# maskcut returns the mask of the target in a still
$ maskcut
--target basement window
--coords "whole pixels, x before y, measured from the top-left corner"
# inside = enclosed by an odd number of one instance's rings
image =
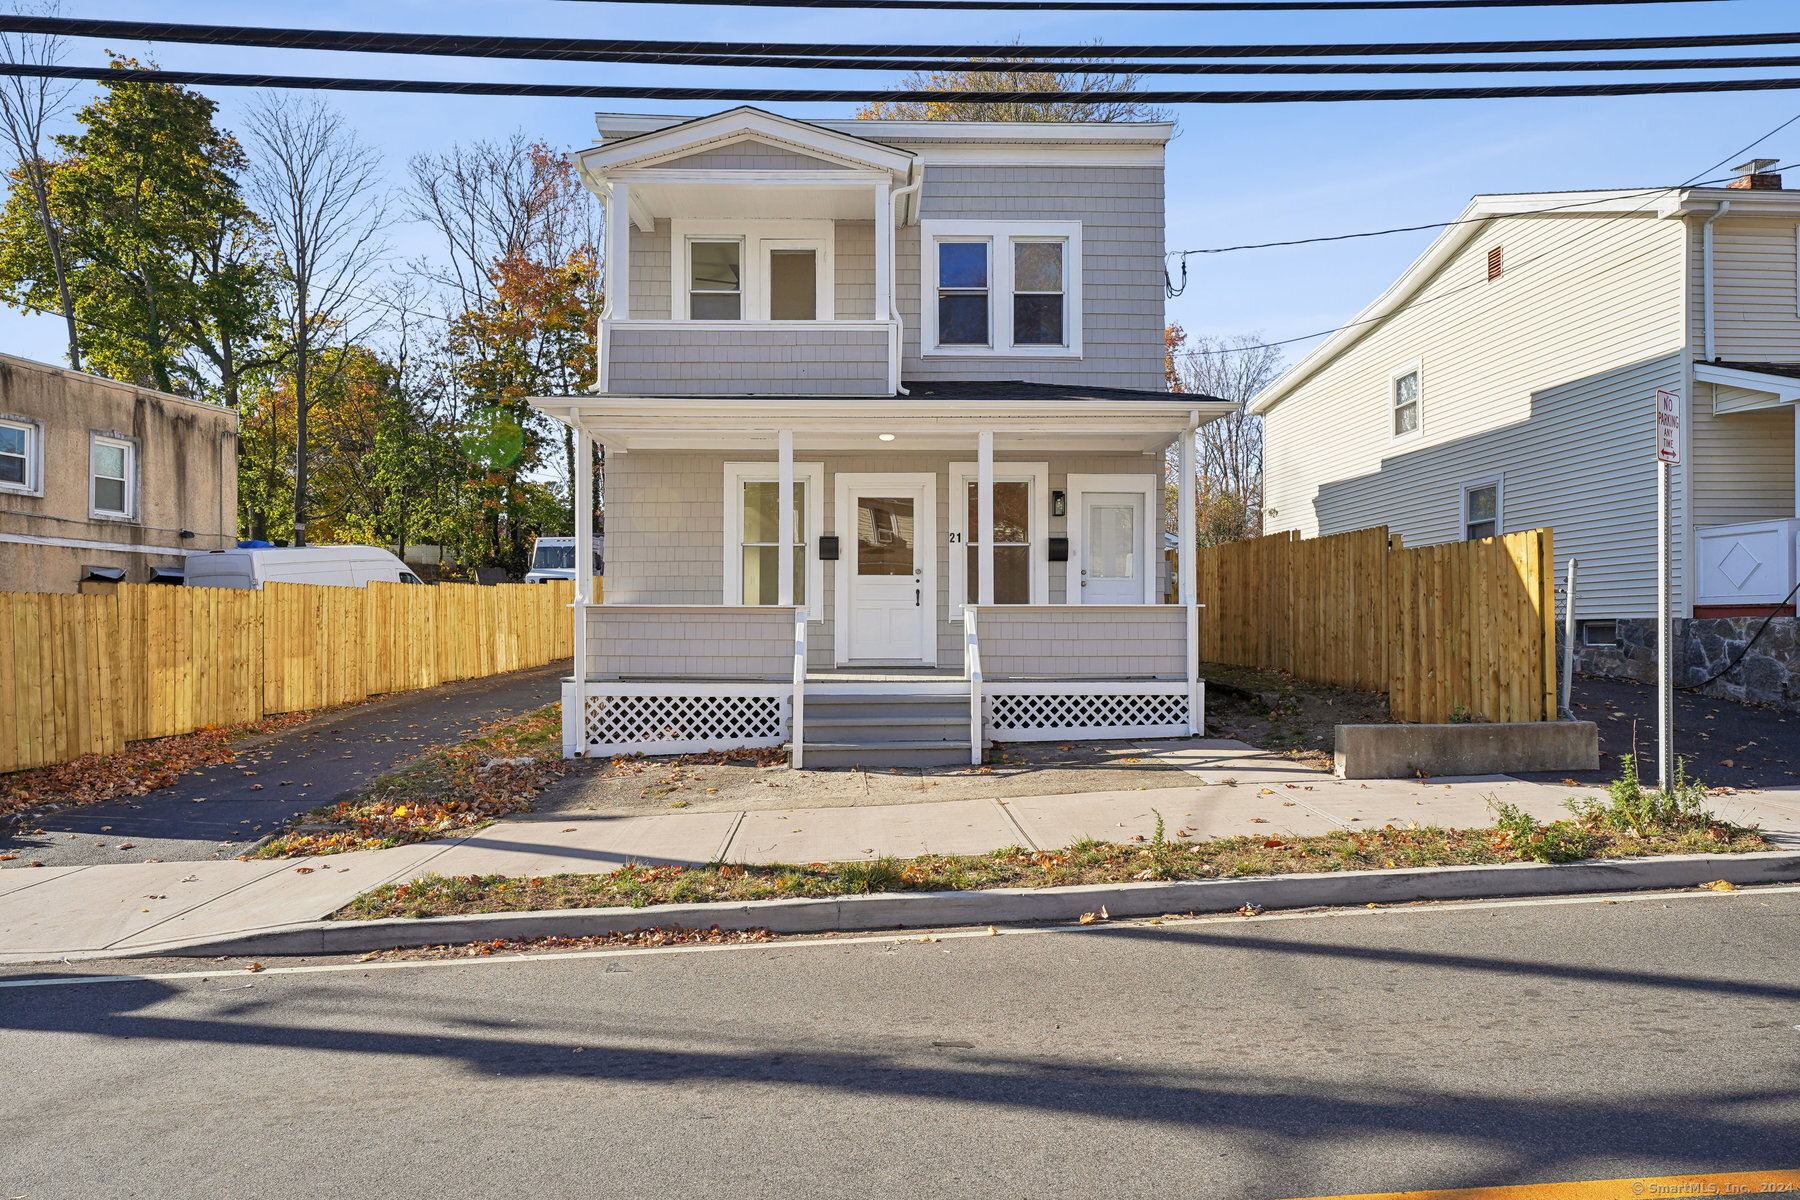
[[[1588,646],[1616,646],[1620,644],[1617,620],[1589,620],[1579,622],[1578,628],[1581,644]]]

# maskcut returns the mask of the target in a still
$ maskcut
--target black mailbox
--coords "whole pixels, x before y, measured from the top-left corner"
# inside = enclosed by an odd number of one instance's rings
[[[835,535],[822,535],[819,540],[819,557],[821,561],[835,561],[839,559],[839,537]]]
[[[1059,537],[1053,536],[1048,539],[1048,562],[1067,562],[1069,558],[1069,539],[1065,537]]]

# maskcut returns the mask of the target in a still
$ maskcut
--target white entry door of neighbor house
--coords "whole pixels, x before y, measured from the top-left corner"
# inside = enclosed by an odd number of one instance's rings
[[[1140,493],[1113,492],[1084,493],[1081,518],[1083,525],[1080,591],[1082,604],[1141,604],[1145,602],[1145,564],[1143,551],[1144,496]]]
[[[897,481],[852,484],[838,510],[848,521],[841,519],[844,560],[840,586],[847,594],[839,612],[847,622],[847,660],[874,663],[919,663],[936,661],[931,614],[935,606],[935,573],[926,559],[934,551],[932,497],[928,486]]]

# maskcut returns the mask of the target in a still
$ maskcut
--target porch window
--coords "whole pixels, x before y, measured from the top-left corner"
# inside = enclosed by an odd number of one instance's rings
[[[994,596],[996,604],[1029,604],[1031,600],[1031,552],[1030,483],[1022,481],[995,481],[994,488]],[[979,603],[980,526],[978,483],[967,484],[967,528],[970,532],[966,550],[965,603]]]
[[[124,438],[95,434],[91,441],[90,475],[91,515],[98,518],[131,519],[135,516],[137,457],[136,442]]]
[[[769,250],[769,319],[774,320],[815,320],[817,315],[818,252],[810,248],[798,249],[785,248]]]
[[[989,345],[989,244],[984,241],[947,241],[938,243],[938,342],[943,345],[984,346]]]
[[[695,320],[742,320],[742,243],[738,240],[694,240],[689,243],[690,278],[689,285],[690,317]]]
[[[1500,531],[1500,484],[1497,479],[1468,485],[1463,490],[1463,524],[1466,541],[1497,537]]]
[[[783,550],[779,540],[779,486],[776,463],[728,463],[725,467],[725,518],[724,602],[729,605],[773,605],[779,602],[779,561]],[[818,463],[794,463],[794,540],[785,550],[794,560],[794,604],[807,608],[811,619],[818,619],[818,599],[823,588],[822,566],[811,551],[822,530],[822,514],[815,499],[822,494],[823,466]]]

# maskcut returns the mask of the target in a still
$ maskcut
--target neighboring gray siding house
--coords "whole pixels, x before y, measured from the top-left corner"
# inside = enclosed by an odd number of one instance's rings
[[[23,359],[0,354],[0,591],[70,592],[117,582],[182,582],[185,555],[236,545],[238,417],[232,410]]]
[[[1184,732],[1199,722],[1199,687],[1188,648],[1193,606],[1160,604],[1164,451],[1231,407],[1206,397],[1174,396],[1163,390],[1163,157],[1168,124],[1016,124],[790,120],[745,107],[701,119],[601,115],[601,144],[573,155],[584,181],[607,204],[608,290],[595,392],[533,402],[605,449],[608,553],[603,602],[583,607],[564,739],[571,754],[795,743],[816,764],[977,758],[982,740]]]
[[[1796,396],[1800,396],[1800,192],[1786,191],[1758,162],[1730,187],[1479,196],[1387,292],[1253,400],[1251,410],[1265,417],[1265,529],[1316,535],[1386,524],[1409,546],[1552,526],[1560,574],[1571,556],[1579,559],[1576,611],[1588,666],[1647,672],[1656,580],[1655,397],[1661,388],[1685,399],[1683,463],[1671,471],[1671,563],[1676,616],[1733,620],[1777,610],[1797,577]],[[1685,653],[1696,670],[1714,654],[1692,639]]]

